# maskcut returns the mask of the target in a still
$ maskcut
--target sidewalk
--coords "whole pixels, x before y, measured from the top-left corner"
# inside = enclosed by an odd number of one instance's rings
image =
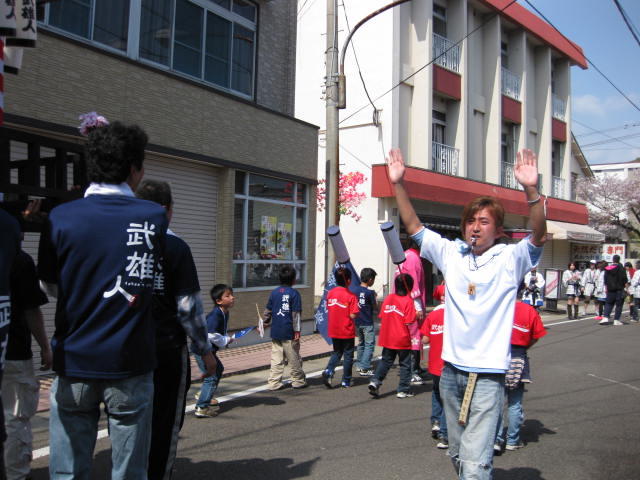
[[[271,351],[271,341],[262,343],[225,349],[218,352],[218,356],[224,364],[225,370],[223,377],[267,369],[270,367]],[[326,343],[320,334],[301,335],[301,355],[305,360],[326,356],[332,351],[332,347]],[[37,412],[49,411],[49,394],[54,375],[40,376],[40,397]],[[200,369],[191,355],[191,374],[193,383],[200,382]]]

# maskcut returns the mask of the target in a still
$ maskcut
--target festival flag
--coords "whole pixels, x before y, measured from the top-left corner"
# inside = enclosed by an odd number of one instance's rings
[[[233,339],[237,339],[242,337],[251,332],[255,327],[251,326],[243,329],[233,334],[232,337]]]

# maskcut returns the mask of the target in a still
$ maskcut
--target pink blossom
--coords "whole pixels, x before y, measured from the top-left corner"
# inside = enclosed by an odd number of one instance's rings
[[[78,117],[81,122],[78,128],[82,136],[87,136],[93,129],[104,126],[109,124],[108,120],[103,116],[98,114],[94,111],[82,114]]]
[[[363,217],[356,212],[357,207],[367,198],[365,193],[357,191],[357,188],[364,183],[367,179],[361,172],[356,171],[341,175],[338,182],[339,190],[338,208],[339,214],[349,216],[357,222]],[[326,193],[326,184],[325,180],[319,180],[316,192],[316,198],[319,211],[323,211],[326,207],[325,201]]]

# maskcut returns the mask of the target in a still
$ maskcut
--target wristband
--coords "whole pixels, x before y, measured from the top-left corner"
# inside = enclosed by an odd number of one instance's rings
[[[536,199],[532,200],[527,200],[528,205],[531,206],[532,206],[540,202],[541,200],[541,196],[539,193],[538,196]]]

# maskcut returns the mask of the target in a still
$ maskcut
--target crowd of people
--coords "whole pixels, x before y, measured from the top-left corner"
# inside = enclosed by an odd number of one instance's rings
[[[635,269],[629,261],[622,265],[620,261],[620,256],[616,254],[612,258],[612,262],[591,260],[588,267],[583,271],[578,270],[575,262],[569,263],[562,276],[562,282],[567,300],[567,318],[576,320],[580,315],[580,301],[583,301],[583,316],[589,315],[589,306],[593,301],[595,315],[600,325],[612,325],[619,326],[624,324],[621,318],[625,302],[628,301],[630,322],[639,322],[638,313],[640,305],[640,261],[636,262]]]
[[[0,344],[7,347],[0,413],[0,446],[5,445],[0,472],[13,479],[28,477],[31,452],[29,421],[37,405],[38,389],[32,365],[31,334],[40,346],[43,366],[56,372],[50,395],[50,477],[89,479],[102,404],[109,424],[113,479],[171,478],[190,380],[188,340],[203,377],[194,416],[211,419],[221,408],[214,395],[225,370],[217,352],[235,341],[228,331],[230,310],[236,301],[231,285],[217,284],[209,291],[215,308],[205,317],[196,268],[189,246],[169,229],[174,202],[168,183],[143,179],[147,136],[141,128],[114,122],[90,130],[87,140],[87,170],[90,183],[83,198],[60,205],[47,214],[40,238],[37,264],[20,249],[20,224],[0,209],[2,253],[0,257]],[[333,380],[339,361],[344,363],[339,387],[352,387],[354,355],[357,375],[369,377],[368,392],[374,399],[397,357],[400,366],[397,398],[412,398],[411,384],[422,383],[421,351],[424,343],[430,343],[428,368],[433,380],[430,430],[438,448],[447,449],[459,479],[490,479],[495,453],[519,449],[524,385],[531,380],[527,350],[546,333],[535,307],[545,280],[536,271],[546,237],[545,214],[538,189],[537,157],[529,150],[520,151],[513,173],[522,187],[528,205],[532,234],[514,245],[502,244],[504,208],[494,197],[479,197],[465,206],[461,221],[463,240],[449,241],[421,224],[403,185],[405,166],[400,150],[391,150],[387,163],[388,177],[394,187],[399,213],[411,240],[403,267],[396,273],[392,292],[380,302],[372,289],[377,273],[369,267],[360,272],[360,283],[353,286],[351,270],[341,267],[334,272],[337,285],[327,293],[328,331],[334,350],[321,376],[326,387],[334,388]],[[280,285],[271,292],[263,310],[264,325],[270,326],[271,364],[267,385],[272,392],[285,388],[284,365],[290,368],[291,388],[307,388],[300,352],[302,300],[295,286],[296,270],[285,264],[279,271]],[[614,310],[613,325],[617,324],[626,294],[634,295],[632,319],[638,320],[640,273],[624,267],[615,256],[612,265],[594,265],[581,274],[572,263],[563,276],[568,299],[568,315],[578,317],[579,297],[585,296],[585,310],[594,299],[607,323]],[[426,316],[426,295],[421,259],[428,259],[445,277],[434,293],[441,304]],[[40,308],[50,298],[56,298],[55,332],[50,344],[46,337]],[[374,318],[381,318],[378,345],[382,347],[381,360],[374,366],[371,359],[376,344]],[[508,406],[508,427],[504,433],[503,408]],[[531,306],[516,301],[529,295]]]

